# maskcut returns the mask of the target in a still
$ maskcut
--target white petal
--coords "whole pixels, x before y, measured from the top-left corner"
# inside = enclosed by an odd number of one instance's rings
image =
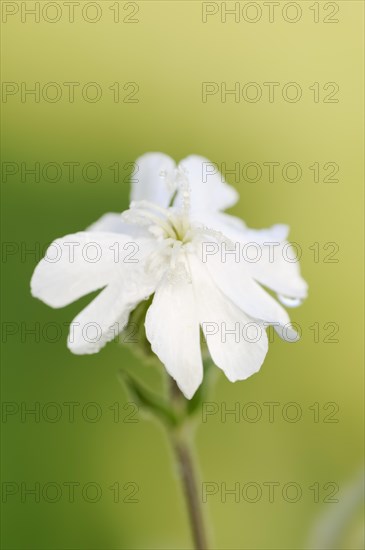
[[[165,366],[167,371],[176,381],[186,398],[191,399],[202,381],[203,375],[202,356],[201,358],[199,324],[192,284],[186,278],[180,277],[170,278],[166,276],[157,289],[151,305],[147,313],[145,325],[147,338],[150,342],[154,352]]]
[[[222,256],[221,249],[215,245],[211,250],[217,250],[217,252],[212,254],[202,255],[202,250],[200,247],[200,256],[206,264],[208,270],[213,280],[220,289],[234,304],[251,317],[279,327],[287,326],[285,331],[280,330],[280,335],[283,337],[288,334],[287,340],[294,341],[293,330],[289,330],[290,318],[284,308],[279,305],[277,301],[268,294],[250,275],[243,261],[234,261],[238,258],[230,254]],[[208,242],[208,246],[212,244],[207,241],[201,245],[204,246]]]
[[[192,225],[197,228],[204,229],[208,229],[221,234],[228,238],[233,234],[235,236],[240,232],[245,231],[246,227],[244,222],[239,218],[227,214],[223,212],[214,212],[206,210],[200,210],[191,213],[190,217]]]
[[[146,241],[135,241],[130,236],[112,233],[80,232],[55,240],[48,249],[45,256],[36,267],[31,280],[31,291],[33,296],[40,299],[50,306],[56,308],[62,307],[93,291],[105,286],[118,275],[122,277],[125,266],[134,259],[137,263],[141,262],[147,250]]]
[[[68,341],[68,347],[74,354],[90,354],[98,352],[106,343],[114,338],[126,326],[130,312],[142,301],[148,298],[154,291],[156,284],[153,279],[146,276],[142,268],[129,266],[125,278],[115,280],[104,289],[71,323]]]
[[[126,227],[130,227],[122,220],[121,214],[115,213],[106,213],[93,223],[87,227],[87,231],[99,232],[103,232],[124,233],[126,228]]]
[[[131,239],[150,238],[151,236],[146,228],[136,224],[130,224],[125,222],[122,218],[122,213],[107,213],[102,215],[99,219],[88,227],[86,231],[97,232],[120,233],[124,235],[128,235]]]
[[[265,231],[258,232],[251,230],[249,235],[245,235],[245,242],[253,242],[258,244],[261,250],[262,254],[260,258],[257,262],[251,262],[247,263],[247,267],[252,276],[259,282],[274,290],[276,293],[281,294],[289,298],[298,298],[303,299],[307,297],[308,289],[308,285],[301,275],[300,270],[299,258],[296,260],[296,249],[291,246],[287,241],[280,238],[281,236],[278,232],[277,225]],[[296,301],[296,305],[300,304]]]
[[[249,241],[266,242],[278,242],[284,241],[287,239],[290,229],[288,225],[284,224],[276,224],[268,228],[256,229],[249,228],[245,227],[245,240],[251,242]]]
[[[208,228],[210,227],[221,232],[228,237],[228,233],[231,231],[243,231],[247,229],[246,225],[243,220],[235,216],[230,215],[223,212],[212,212],[202,211],[196,216],[197,222],[200,218]]]
[[[268,341],[265,329],[259,322],[255,321],[241,310],[216,287],[205,265],[195,255],[189,254],[189,261],[198,309],[199,318],[207,343],[210,354],[215,364],[224,371],[229,381],[244,380],[259,370],[265,358],[268,348]]]
[[[225,223],[225,228],[222,224],[219,229],[232,241],[233,245],[238,244],[241,257],[245,264],[248,272],[254,279],[273,290],[277,293],[289,298],[298,298],[303,299],[307,296],[308,286],[305,280],[301,277],[299,261],[289,261],[296,258],[295,250],[286,240],[289,230],[288,226],[280,223],[269,228],[257,230],[246,228],[239,229],[236,223],[232,224]],[[231,218],[227,214],[225,218]]]
[[[132,178],[131,201],[142,201],[144,200],[156,203],[163,207],[167,207],[173,194],[174,189],[169,186],[169,182],[172,173],[176,166],[175,161],[168,156],[162,153],[147,153],[136,160],[136,169]],[[161,176],[166,172],[166,177]]]
[[[214,168],[213,163],[203,157],[195,155],[191,155],[180,162],[178,167],[182,167],[186,171],[190,186],[191,192],[191,212],[206,211],[213,212],[226,209],[234,205],[237,201],[239,197],[237,191],[232,187],[226,183],[222,175]],[[178,206],[180,197],[178,196],[175,203]],[[215,169],[214,173],[207,173],[207,169],[212,172]]]

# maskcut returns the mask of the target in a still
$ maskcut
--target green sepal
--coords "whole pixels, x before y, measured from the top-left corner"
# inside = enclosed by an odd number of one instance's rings
[[[118,370],[118,377],[119,381],[125,384],[132,399],[141,409],[152,414],[166,424],[176,427],[180,422],[180,418],[165,399],[149,389],[139,380],[124,370]]]
[[[189,416],[195,414],[202,405],[206,399],[212,384],[213,374],[216,369],[212,369],[213,363],[210,356],[205,355],[203,350],[203,357],[206,356],[203,360],[203,369],[204,367],[203,381],[194,395],[192,399],[188,401],[187,406],[187,413]]]

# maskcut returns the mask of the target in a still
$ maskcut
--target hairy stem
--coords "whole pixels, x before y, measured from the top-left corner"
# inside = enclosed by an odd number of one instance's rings
[[[195,550],[207,550],[208,546],[200,497],[200,492],[197,485],[198,481],[197,470],[194,457],[190,445],[185,436],[185,429],[176,434],[172,439],[173,446],[179,469],[180,479],[182,484],[191,527],[192,536],[194,543]]]
[[[202,508],[201,497],[198,484],[199,480],[198,471],[194,449],[192,442],[192,431],[193,427],[189,419],[185,417],[185,419],[181,425],[170,432],[170,436],[178,467],[179,475],[183,490],[190,523],[191,531],[195,550],[208,550],[208,545],[207,536]],[[186,407],[186,402],[175,382],[171,379],[170,392],[170,397],[175,411],[180,411]]]

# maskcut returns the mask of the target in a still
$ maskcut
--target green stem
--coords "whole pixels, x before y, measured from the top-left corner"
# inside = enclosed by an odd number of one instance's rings
[[[196,462],[188,441],[184,436],[184,431],[180,431],[178,434],[172,437],[172,443],[177,462],[179,469],[180,478],[182,485],[189,517],[192,536],[194,543],[195,550],[207,550],[208,546],[201,503],[200,495],[198,489],[198,484]]]
[[[190,523],[191,532],[195,550],[208,550],[208,544],[200,493],[198,486],[199,480],[197,463],[192,441],[192,427],[191,421],[187,417],[179,427],[169,429],[169,434],[178,467],[179,475],[183,490]],[[175,408],[180,408],[182,404],[182,399],[185,405],[186,402],[176,385],[172,380],[171,391],[171,399]]]
[[[194,415],[203,401],[206,390],[207,380],[204,387],[199,388],[191,402],[186,400],[174,381],[170,378],[170,399],[163,398],[151,391],[137,378],[126,370],[121,370],[118,374],[119,380],[127,386],[131,398],[143,409],[152,412],[155,416],[165,427],[172,446],[178,467],[180,481],[181,481],[188,513],[195,550],[208,550],[208,542],[199,486],[200,480],[197,473],[197,468],[193,442]]]

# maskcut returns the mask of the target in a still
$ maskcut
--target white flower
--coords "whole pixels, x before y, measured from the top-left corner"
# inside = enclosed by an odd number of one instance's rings
[[[130,209],[122,214],[106,214],[84,232],[68,235],[53,242],[35,270],[31,283],[32,294],[52,307],[62,307],[97,289],[103,289],[95,299],[75,318],[70,328],[68,347],[74,354],[96,353],[126,325],[130,313],[142,301],[154,294],[145,319],[146,334],[152,348],[187,398],[192,397],[202,381],[203,371],[200,343],[200,326],[203,331],[212,360],[232,382],[245,379],[259,370],[269,349],[266,328],[270,323],[285,340],[294,341],[297,334],[287,326],[290,321],[287,312],[259,284],[265,285],[278,294],[286,305],[297,305],[307,295],[307,285],[300,275],[298,262],[288,260],[287,226],[278,225],[262,230],[248,229],[242,221],[221,212],[237,201],[238,195],[206,159],[196,156],[187,157],[177,167],[171,158],[161,153],[148,153],[137,160],[138,170],[132,188]],[[254,262],[247,252],[252,249],[261,256]]]

